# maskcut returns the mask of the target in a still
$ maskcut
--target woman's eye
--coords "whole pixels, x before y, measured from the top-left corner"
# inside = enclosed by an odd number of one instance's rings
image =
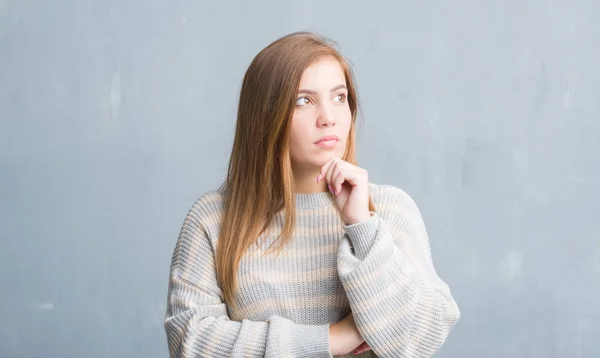
[[[307,97],[302,97],[297,100],[296,105],[301,106],[303,106],[309,104],[310,101],[309,100]]]
[[[335,97],[335,101],[337,102],[344,103],[346,100],[346,95],[344,94],[339,94]]]

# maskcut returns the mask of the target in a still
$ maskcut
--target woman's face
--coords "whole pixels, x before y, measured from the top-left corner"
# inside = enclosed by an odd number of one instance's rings
[[[315,61],[305,70],[301,78],[296,105],[291,121],[290,144],[290,156],[294,170],[317,170],[332,157],[342,158],[344,154],[352,119],[350,108],[347,99],[348,92],[344,73],[338,60],[331,56],[326,56]]]

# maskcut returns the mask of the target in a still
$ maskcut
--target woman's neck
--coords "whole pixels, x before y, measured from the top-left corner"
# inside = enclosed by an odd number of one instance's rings
[[[300,173],[297,169],[294,173],[294,185],[296,194],[306,194],[319,193],[328,191],[327,187],[327,183],[324,181],[317,183],[317,178],[319,174],[318,170],[304,171]]]

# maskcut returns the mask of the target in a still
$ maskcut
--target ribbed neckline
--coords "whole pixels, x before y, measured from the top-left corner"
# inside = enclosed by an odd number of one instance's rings
[[[325,207],[333,204],[332,195],[328,190],[323,192],[304,194],[295,194],[296,206],[299,209],[309,209]]]

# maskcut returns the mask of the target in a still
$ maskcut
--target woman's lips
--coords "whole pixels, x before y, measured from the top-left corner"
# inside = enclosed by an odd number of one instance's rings
[[[317,146],[324,148],[331,148],[335,147],[338,143],[340,141],[333,139],[329,139],[331,140],[323,140],[316,143]]]
[[[338,137],[334,135],[327,135],[318,140],[315,144],[320,147],[325,148],[332,148],[336,146],[339,141]]]

